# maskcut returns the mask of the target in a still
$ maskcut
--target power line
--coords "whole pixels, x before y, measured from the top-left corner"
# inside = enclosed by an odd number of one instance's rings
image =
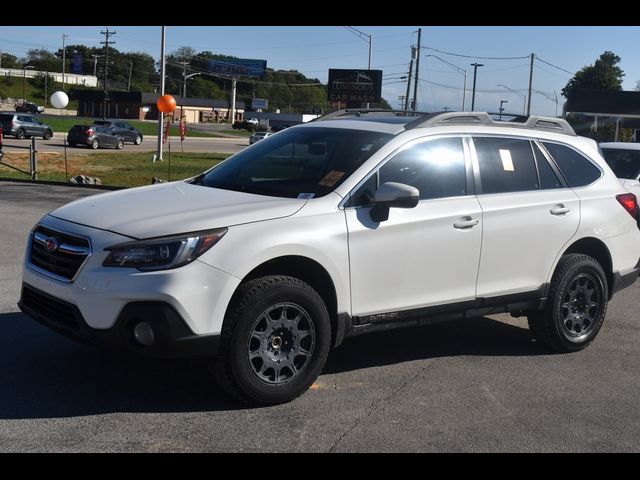
[[[438,52],[444,54],[458,57],[475,59],[496,60],[506,60],[525,59],[530,57],[530,55],[521,56],[515,57],[493,57],[475,56],[460,54],[449,52],[444,51],[437,49],[429,47],[424,47],[425,49]]]
[[[569,75],[574,76],[575,74],[575,72],[571,72],[567,70],[550,63],[542,59],[536,55],[536,59],[550,66],[569,74]]]

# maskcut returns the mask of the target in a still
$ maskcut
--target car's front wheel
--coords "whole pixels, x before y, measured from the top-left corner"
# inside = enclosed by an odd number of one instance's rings
[[[141,135],[137,135],[134,140],[134,144],[136,145],[140,145],[142,143],[142,139]]]
[[[43,138],[43,140],[48,140],[52,138],[53,134],[50,130],[48,130],[44,133]]]
[[[331,336],[329,315],[321,297],[312,287],[298,279],[287,276],[275,275],[254,279],[240,286],[223,324],[219,356],[211,364],[214,375],[222,388],[243,402],[259,405],[271,405],[290,401],[302,394],[311,386],[322,370],[328,354]]]
[[[124,141],[123,140],[119,140],[116,146],[116,149],[120,150],[123,149],[124,145]]]
[[[561,258],[551,281],[545,309],[528,315],[529,327],[535,339],[546,347],[559,352],[572,352],[586,348],[596,337],[603,323],[607,311],[608,291],[606,276],[602,267],[596,259],[582,254],[568,254]]]

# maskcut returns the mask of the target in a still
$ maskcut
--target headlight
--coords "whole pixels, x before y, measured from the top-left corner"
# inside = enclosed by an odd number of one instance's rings
[[[105,248],[110,253],[103,263],[104,267],[132,267],[144,271],[160,270],[176,268],[191,262],[197,258],[218,242],[227,231],[226,227],[219,229],[151,239],[124,243]]]

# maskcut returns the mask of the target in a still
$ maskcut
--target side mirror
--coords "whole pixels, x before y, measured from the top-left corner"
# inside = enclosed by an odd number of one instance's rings
[[[386,182],[379,187],[374,196],[374,205],[370,212],[372,220],[376,222],[387,221],[389,214],[390,207],[397,208],[412,208],[416,207],[419,201],[419,190],[409,185],[393,182]]]

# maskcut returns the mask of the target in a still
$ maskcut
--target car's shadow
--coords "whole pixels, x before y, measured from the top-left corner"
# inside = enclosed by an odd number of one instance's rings
[[[21,313],[0,313],[0,419],[51,418],[119,412],[177,412],[235,410],[244,408],[241,404],[227,397],[215,386],[206,367],[200,361],[178,361],[151,359],[116,354],[83,346],[45,328]],[[402,329],[348,339],[341,347],[331,352],[324,373],[335,373],[428,358],[459,355],[537,355],[546,353],[530,341],[528,330],[486,318],[447,323],[420,328]]]

